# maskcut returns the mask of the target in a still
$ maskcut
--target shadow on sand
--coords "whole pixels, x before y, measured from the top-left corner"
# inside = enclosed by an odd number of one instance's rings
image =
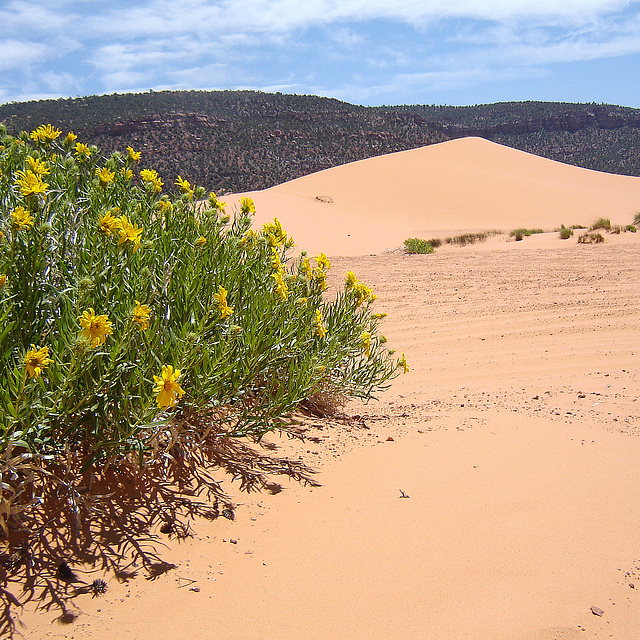
[[[74,597],[83,594],[99,595],[107,586],[101,579],[86,581],[74,567],[82,566],[92,572],[108,572],[123,582],[139,576],[151,581],[175,567],[161,558],[166,537],[181,539],[191,535],[189,522],[194,518],[235,518],[234,507],[211,473],[218,473],[238,479],[242,490],[278,493],[282,488],[274,478],[283,475],[303,483],[317,486],[312,469],[301,462],[278,456],[274,445],[253,443],[221,434],[215,434],[186,455],[178,444],[160,460],[141,469],[134,464],[108,468],[99,474],[93,472],[74,476],[69,465],[60,464],[53,474],[32,489],[38,493],[36,505],[23,513],[20,522],[4,540],[5,551],[0,557],[0,638],[10,638],[18,634],[20,608],[31,602],[41,611],[58,611],[60,623],[72,623],[75,617]],[[303,432],[294,428],[284,430],[289,436],[303,438]]]

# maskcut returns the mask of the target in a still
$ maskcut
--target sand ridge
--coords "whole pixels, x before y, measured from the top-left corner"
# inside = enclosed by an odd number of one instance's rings
[[[597,172],[549,160],[479,138],[463,138],[411,150],[376,157],[325,170],[263,190],[223,198],[234,206],[241,195],[251,196],[256,204],[258,225],[277,217],[299,246],[313,253],[356,256],[380,253],[398,248],[408,236],[428,239],[470,231],[493,229],[507,232],[520,227],[554,230],[562,225],[590,224],[598,217],[609,217],[614,224],[629,224],[640,203],[640,178]]]

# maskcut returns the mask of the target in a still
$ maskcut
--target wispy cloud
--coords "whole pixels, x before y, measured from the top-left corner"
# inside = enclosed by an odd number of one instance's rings
[[[640,54],[640,0],[448,0],[306,0],[121,0],[99,3],[82,0],[60,0],[56,3],[10,0],[0,6],[0,22],[11,38],[0,40],[0,98],[12,99],[55,92],[93,93],[167,87],[197,88],[250,86],[310,93],[316,91],[350,100],[392,100],[399,86],[459,87],[498,82],[500,78],[543,77],[551,65],[592,61]]]

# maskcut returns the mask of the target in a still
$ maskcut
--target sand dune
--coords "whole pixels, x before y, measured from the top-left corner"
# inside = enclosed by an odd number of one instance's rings
[[[478,138],[463,138],[417,149],[377,157],[318,172],[265,190],[248,193],[256,203],[258,224],[278,217],[300,247],[312,253],[323,251],[328,255],[366,255],[400,247],[406,237],[441,237],[459,232],[495,229],[507,231],[520,227],[533,227],[551,230],[561,225],[590,224],[598,217],[608,217],[616,224],[629,224],[640,207],[640,178],[601,173],[556,162]],[[237,198],[224,198],[235,203]]]
[[[640,637],[640,470],[640,426],[637,391],[640,380],[640,234],[607,235],[603,245],[584,245],[549,234],[515,243],[499,238],[478,246],[448,247],[428,256],[385,255],[333,258],[332,287],[341,287],[344,271],[353,270],[379,294],[376,309],[390,313],[382,328],[391,346],[405,353],[411,367],[377,403],[348,405],[350,419],[342,424],[310,419],[305,443],[271,434],[272,456],[287,456],[316,470],[317,488],[276,477],[283,490],[248,495],[225,478],[237,517],[190,521],[193,537],[180,543],[155,529],[162,556],[176,567],[152,580],[141,574],[122,582],[95,567],[73,567],[88,580],[104,576],[110,589],[103,597],[75,596],[72,613],[62,617],[56,607],[35,612],[33,601],[21,614],[24,638],[248,640],[462,640],[634,640]],[[623,224],[640,205],[639,179],[597,174],[533,157],[480,140],[461,140],[338,168],[254,194],[261,216],[270,207],[303,245],[331,253],[376,252],[412,234],[521,225],[546,227],[604,216]],[[314,200],[315,195],[331,195],[333,205]]]

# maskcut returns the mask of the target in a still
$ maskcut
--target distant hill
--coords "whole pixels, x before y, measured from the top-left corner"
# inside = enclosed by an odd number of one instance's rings
[[[117,94],[70,99],[46,100],[0,105],[0,119],[14,134],[48,122],[66,131],[73,130],[83,142],[98,145],[105,154],[131,146],[143,152],[143,166],[156,169],[168,185],[179,175],[195,183],[220,192],[258,190],[330,167],[391,152],[406,150],[468,135],[479,136],[529,152],[576,165],[616,173],[640,176],[640,110],[607,105],[527,102],[458,107],[417,105],[388,107],[362,107],[327,98],[248,91],[166,91],[140,94]]]

